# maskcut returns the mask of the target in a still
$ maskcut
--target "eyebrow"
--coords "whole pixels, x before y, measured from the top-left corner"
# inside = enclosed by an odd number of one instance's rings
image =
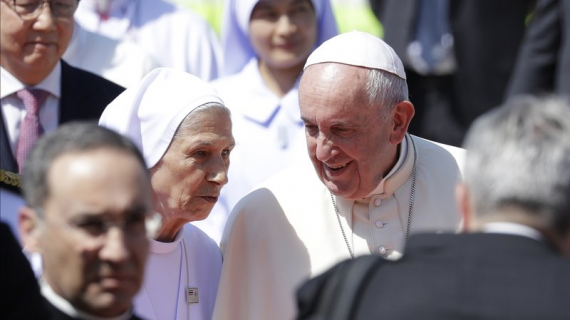
[[[273,1],[260,1],[253,7],[256,9],[269,9],[275,7],[275,5],[271,2]],[[310,3],[310,0],[295,0],[290,3],[293,5],[303,4],[306,3]]]
[[[335,121],[335,122],[330,123],[329,127],[345,127],[349,128],[353,127],[357,127],[358,125],[351,123],[339,121]],[[315,124],[313,121],[304,117],[301,117],[301,120],[306,124]]]
[[[197,142],[196,147],[207,146],[213,146],[216,144],[211,141],[205,140]],[[235,146],[235,140],[233,140],[228,144],[231,146]]]

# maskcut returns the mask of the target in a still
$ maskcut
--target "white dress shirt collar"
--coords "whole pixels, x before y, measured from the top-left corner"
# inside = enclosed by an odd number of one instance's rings
[[[38,84],[31,87],[35,88],[42,89],[49,92],[52,95],[59,99],[61,95],[61,63],[59,60],[56,65],[50,74],[43,80]],[[4,98],[18,91],[23,89],[27,86],[20,81],[12,74],[2,67],[0,67],[1,82],[0,83],[0,98]]]
[[[86,320],[129,320],[132,316],[132,310],[130,309],[124,313],[118,316],[114,317],[100,317],[85,313],[77,309],[73,306],[66,300],[53,291],[49,284],[43,279],[40,280],[41,291],[42,295],[55,307],[72,318],[76,318]]]
[[[539,231],[535,229],[525,225],[517,223],[507,222],[492,222],[484,225],[482,231],[485,233],[496,233],[513,235],[517,235],[527,237],[539,241],[543,241],[543,237]]]

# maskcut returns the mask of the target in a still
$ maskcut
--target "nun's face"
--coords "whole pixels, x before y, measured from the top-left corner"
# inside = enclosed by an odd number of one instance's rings
[[[260,61],[271,68],[284,69],[302,67],[315,45],[317,37],[317,23],[314,9],[310,0],[261,0],[255,6],[250,17],[249,30],[250,41]]]
[[[152,187],[157,198],[156,209],[163,217],[163,230],[159,233],[164,234],[164,229],[172,228],[172,235],[187,222],[202,220],[206,218],[217,201],[222,187],[228,182],[229,155],[235,144],[231,129],[231,121],[229,115],[223,114],[209,110],[200,110],[193,113],[186,119],[161,160],[150,170]],[[193,122],[192,126],[183,126],[189,120]]]

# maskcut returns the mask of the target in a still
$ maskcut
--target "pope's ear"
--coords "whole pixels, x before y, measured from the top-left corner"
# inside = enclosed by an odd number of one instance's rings
[[[20,237],[22,242],[22,246],[28,251],[41,253],[40,246],[39,247],[40,239],[40,235],[43,223],[35,210],[26,206],[20,208],[18,221]]]
[[[415,109],[411,102],[407,101],[400,101],[394,108],[392,112],[392,121],[393,126],[392,131],[390,138],[390,142],[393,144],[399,144],[403,140],[412,119],[415,113]]]

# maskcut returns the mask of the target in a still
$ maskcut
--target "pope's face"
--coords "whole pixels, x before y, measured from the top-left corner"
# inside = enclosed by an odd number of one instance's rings
[[[257,3],[252,12],[249,25],[249,35],[251,43],[260,61],[271,68],[282,69],[301,67],[313,49],[317,39],[317,26],[315,13],[312,4],[309,0],[262,0]]]
[[[152,210],[150,184],[144,166],[131,155],[121,151],[100,149],[83,153],[72,153],[56,158],[48,174],[50,192],[43,209],[45,215],[37,233],[39,250],[43,258],[44,276],[55,292],[79,309],[95,315],[107,317],[116,316],[128,310],[132,305],[132,300],[139,290],[142,283],[149,244],[147,238],[145,226],[145,219]],[[105,221],[113,223],[113,227],[104,228]]]
[[[305,124],[308,151],[318,176],[332,193],[343,198],[355,200],[368,196],[378,185],[384,174],[393,164],[396,152],[396,146],[390,142],[391,126],[381,119],[379,106],[369,104],[365,86],[367,82],[367,69],[332,63],[314,64],[306,69],[301,81],[299,91],[301,116]]]
[[[191,221],[203,220],[207,217],[218,199],[221,189],[228,181],[228,171],[230,162],[229,155],[235,144],[231,129],[231,121],[229,116],[225,114],[213,113],[209,110],[199,110],[190,114],[194,121],[195,125],[180,128],[179,132],[160,161],[151,170],[151,178],[152,186],[158,200],[156,210],[163,216],[163,226],[167,226],[177,220],[180,226]]]
[[[1,40],[0,65],[27,85],[35,85],[48,76],[62,56],[69,44],[73,30],[73,18],[56,17],[52,14],[50,5],[44,4],[41,14],[37,18],[30,20],[23,20],[6,1],[0,1],[1,11],[0,34]]]

